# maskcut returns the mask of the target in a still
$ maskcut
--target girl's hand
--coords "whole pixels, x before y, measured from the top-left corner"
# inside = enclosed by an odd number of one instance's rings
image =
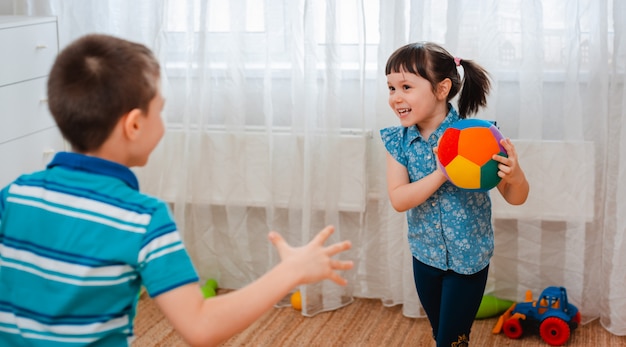
[[[444,171],[439,162],[439,160],[437,156],[438,154],[438,146],[434,147],[433,148],[433,153],[437,161],[437,169],[432,173],[434,174],[441,178],[442,182],[442,183],[448,180],[447,176],[445,175]]]
[[[491,158],[498,162],[498,175],[503,180],[497,185],[498,189],[506,201],[514,205],[518,205],[523,203],[526,201],[529,191],[529,185],[526,179],[525,175],[518,162],[518,156],[514,146],[509,138],[505,139],[502,139],[500,143],[506,150],[508,157],[501,156],[496,154]]]
[[[515,148],[510,139],[506,138],[501,140],[501,145],[505,148],[508,157],[501,156],[496,154],[492,157],[492,159],[499,162],[498,167],[498,176],[503,180],[511,184],[522,183],[525,179],[523,172],[519,166],[517,154]]]

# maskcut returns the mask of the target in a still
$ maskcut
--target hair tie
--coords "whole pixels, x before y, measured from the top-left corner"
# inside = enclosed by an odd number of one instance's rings
[[[457,57],[454,57],[454,62],[457,67],[461,65],[461,58]]]

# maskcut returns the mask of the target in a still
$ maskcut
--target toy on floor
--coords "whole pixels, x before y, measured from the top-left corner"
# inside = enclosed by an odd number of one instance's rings
[[[551,286],[544,289],[537,301],[533,301],[531,291],[527,291],[525,302],[514,304],[501,316],[493,329],[492,333],[497,334],[502,330],[507,337],[512,339],[516,339],[521,337],[526,330],[538,331],[542,339],[548,344],[552,346],[560,346],[566,343],[570,336],[571,330],[576,329],[580,323],[581,319],[580,313],[576,306],[568,302],[566,289],[562,287]]]
[[[301,296],[301,295],[300,291],[296,291],[291,295],[290,300],[291,304],[293,308],[299,311],[302,309]]]
[[[516,302],[508,300],[498,298],[492,295],[487,294],[483,296],[480,306],[476,315],[476,319],[483,319],[493,317],[500,315],[504,312]]]
[[[216,280],[212,278],[209,278],[201,288],[204,298],[208,298],[216,296],[218,287],[218,284]]]
[[[438,143],[437,157],[439,165],[449,181],[458,187],[464,189],[485,191],[493,188],[502,180],[498,175],[498,162],[491,158],[495,153],[506,157],[506,151],[500,143],[504,137],[493,123],[485,120],[477,119],[464,119],[455,123],[445,130]]]

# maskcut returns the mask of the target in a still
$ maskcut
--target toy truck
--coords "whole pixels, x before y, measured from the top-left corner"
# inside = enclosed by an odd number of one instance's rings
[[[502,330],[506,336],[512,339],[518,339],[527,331],[539,332],[539,334],[546,343],[552,346],[560,346],[566,343],[570,336],[571,331],[577,328],[581,320],[581,316],[579,311],[576,306],[568,302],[566,290],[564,287],[554,287],[546,287],[537,300],[533,301],[531,292],[527,290],[525,302],[517,303],[513,304],[499,319],[493,330],[494,335],[498,333]]]

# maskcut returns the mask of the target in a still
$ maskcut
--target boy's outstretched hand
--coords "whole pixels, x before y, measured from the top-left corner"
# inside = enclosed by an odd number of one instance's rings
[[[164,314],[191,346],[215,346],[246,328],[288,294],[296,286],[328,279],[345,286],[346,280],[339,275],[338,270],[347,270],[353,268],[353,262],[332,259],[333,256],[351,248],[351,244],[348,240],[327,246],[323,245],[335,229],[328,225],[307,244],[301,247],[291,247],[276,231],[269,232],[269,238],[281,257],[281,262],[255,281],[238,290],[206,299],[202,295],[198,283],[187,284],[156,296],[155,301]]]
[[[325,242],[334,231],[334,226],[327,226],[316,235],[315,238],[306,245],[301,247],[293,247],[288,244],[280,234],[274,231],[270,232],[268,236],[273,245],[276,247],[282,262],[290,264],[300,275],[300,284],[306,284],[320,281],[325,279],[329,279],[340,285],[344,285],[348,282],[338,274],[337,270],[347,270],[353,268],[353,262],[336,260],[331,258],[335,255],[351,248],[351,241],[343,241],[328,246],[324,246]]]

